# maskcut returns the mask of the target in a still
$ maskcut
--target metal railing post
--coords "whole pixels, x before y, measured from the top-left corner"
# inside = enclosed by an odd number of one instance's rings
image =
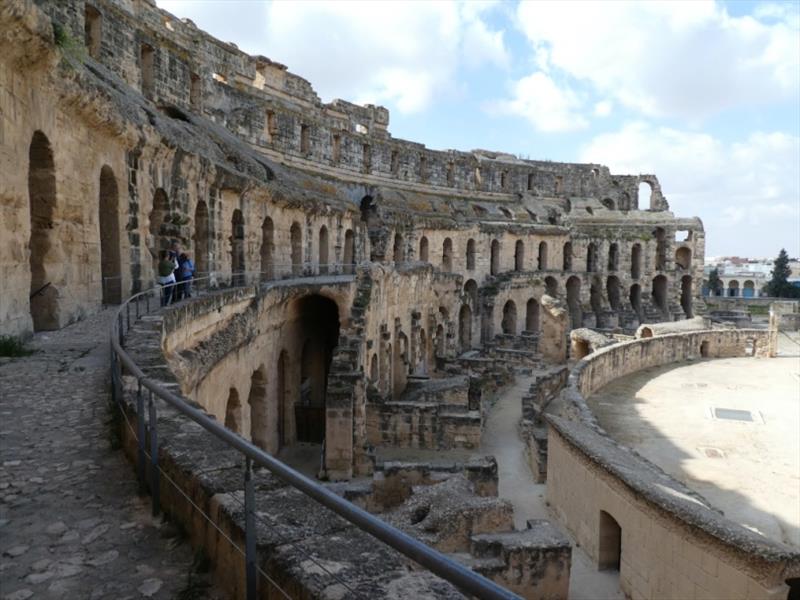
[[[120,403],[122,401],[118,398],[116,381],[117,377],[116,360],[116,355],[112,347],[111,352],[110,360],[111,374],[111,390],[112,402]]]
[[[135,312],[136,318],[137,322],[140,317],[140,297],[137,295],[135,299]]]
[[[130,303],[126,303],[126,315],[127,329],[129,332],[130,328]]]
[[[150,304],[149,299],[150,301],[150,296],[149,292],[145,294],[146,306],[146,313],[144,314],[149,314],[150,310]]]
[[[256,557],[256,539],[254,490],[252,466],[252,460],[246,456],[245,461],[244,483],[245,517],[245,550],[246,584],[246,596],[247,600],[256,600],[257,584]]]
[[[119,345],[124,348],[123,322],[122,314],[121,311],[118,315],[117,323],[118,329]]]
[[[160,509],[160,498],[159,489],[160,481],[158,469],[158,447],[157,424],[157,412],[152,391],[150,391],[149,398],[149,406],[150,451],[151,473],[150,487],[152,502],[152,516],[158,516]]]
[[[146,485],[146,467],[145,442],[146,433],[144,407],[144,397],[141,379],[139,379],[137,393],[137,447],[137,471],[139,482],[140,493],[144,493]]]

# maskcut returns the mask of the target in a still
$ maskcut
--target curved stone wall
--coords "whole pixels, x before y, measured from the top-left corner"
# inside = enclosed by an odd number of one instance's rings
[[[701,497],[634,452],[613,440],[600,426],[584,400],[612,380],[646,368],[702,357],[766,356],[768,331],[762,330],[709,330],[634,340],[600,349],[578,362],[569,377],[565,393],[569,418],[549,417],[547,498],[557,515],[600,568],[614,568],[608,557],[617,553],[622,590],[631,598],[787,598],[787,579],[800,575],[800,552],[767,539],[725,518]]]

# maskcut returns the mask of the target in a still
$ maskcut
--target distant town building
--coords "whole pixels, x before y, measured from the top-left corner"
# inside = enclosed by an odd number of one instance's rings
[[[716,296],[755,298],[765,295],[762,291],[763,287],[769,282],[775,259],[769,258],[746,258],[735,256],[733,257],[707,257],[704,266],[703,296],[711,296],[708,281],[708,277],[713,269],[717,269],[722,285],[721,289],[717,290]],[[800,260],[794,259],[789,262],[791,273],[788,281],[796,287],[800,287]]]

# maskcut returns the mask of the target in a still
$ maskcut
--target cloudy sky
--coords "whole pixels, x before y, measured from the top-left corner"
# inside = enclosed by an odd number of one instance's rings
[[[506,151],[534,159],[599,162],[619,173],[656,173],[675,214],[702,217],[707,231],[706,255],[775,256],[782,246],[795,256],[800,255],[800,1],[777,2],[599,2],[389,1],[369,2],[158,0],[158,5],[250,53],[267,55],[310,81],[324,102],[337,98],[386,106],[391,112],[390,130],[395,137],[421,142],[434,149],[489,149]]]

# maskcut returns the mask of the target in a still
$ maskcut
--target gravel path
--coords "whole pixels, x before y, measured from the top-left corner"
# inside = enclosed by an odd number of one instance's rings
[[[224,597],[210,586],[200,561],[196,561],[189,545],[172,524],[150,517],[148,497],[138,497],[134,468],[115,446],[109,405],[108,332],[112,311],[107,310],[59,331],[36,334],[31,346],[36,352],[27,358],[0,358],[0,563],[0,597],[4,600],[25,600],[29,598],[113,599],[154,598],[216,599]]]

